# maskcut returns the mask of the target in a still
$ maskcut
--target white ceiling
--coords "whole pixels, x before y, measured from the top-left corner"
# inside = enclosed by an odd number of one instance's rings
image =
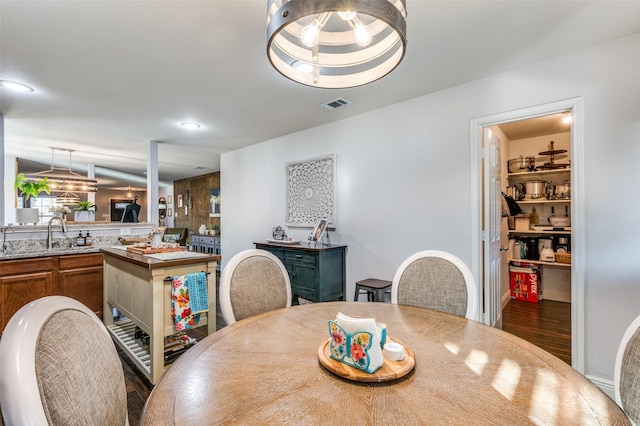
[[[337,90],[315,89],[291,82],[272,69],[266,56],[266,0],[150,1],[38,1],[0,0],[0,79],[21,81],[35,88],[33,93],[16,93],[0,88],[0,111],[5,117],[5,153],[49,165],[52,146],[73,149],[73,171],[81,171],[87,163],[96,164],[99,178],[109,169],[135,174],[143,181],[149,140],[158,140],[160,180],[171,181],[219,170],[219,154],[481,78],[570,51],[640,32],[640,1],[449,1],[407,0],[408,20],[408,49],[404,60],[396,70],[381,80],[358,88]],[[338,110],[327,111],[317,106],[340,96],[353,103]],[[181,121],[197,121],[203,128],[190,132],[178,126]],[[56,155],[56,164],[68,166],[68,156]],[[122,183],[106,179],[102,185]]]

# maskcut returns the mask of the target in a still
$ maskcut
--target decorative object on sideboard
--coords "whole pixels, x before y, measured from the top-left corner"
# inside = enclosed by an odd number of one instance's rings
[[[309,244],[313,243],[322,242],[322,238],[325,234],[327,227],[328,223],[328,219],[324,218],[319,220],[316,224],[314,229],[308,237]],[[329,239],[327,245],[331,245]],[[328,240],[328,234],[327,237]]]
[[[287,235],[282,227],[278,226],[273,228],[272,232],[272,236],[274,240],[283,240],[288,237],[287,236]]]

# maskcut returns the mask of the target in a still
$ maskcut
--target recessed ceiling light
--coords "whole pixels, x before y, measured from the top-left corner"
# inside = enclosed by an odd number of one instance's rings
[[[193,129],[197,129],[201,127],[201,125],[197,123],[193,122],[182,122],[181,125],[183,128],[192,130]]]
[[[24,84],[17,82],[6,80],[0,80],[0,86],[8,89],[20,92],[30,92],[34,91],[34,89]]]

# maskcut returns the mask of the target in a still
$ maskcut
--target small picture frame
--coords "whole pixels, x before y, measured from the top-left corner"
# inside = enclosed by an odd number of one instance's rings
[[[173,212],[172,208],[168,208],[167,211],[167,215],[168,217],[172,217],[173,216]]]
[[[311,242],[316,242],[320,241],[322,237],[325,232],[329,222],[328,218],[324,218],[322,219],[321,219],[317,222],[313,231],[309,236],[308,239]]]
[[[167,204],[171,204],[173,203],[173,199],[172,195],[168,195],[167,198]]]
[[[177,197],[177,206],[179,207],[183,207],[183,198],[182,194],[178,194]]]

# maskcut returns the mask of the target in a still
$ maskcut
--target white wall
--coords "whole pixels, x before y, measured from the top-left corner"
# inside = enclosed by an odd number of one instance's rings
[[[586,374],[604,382],[611,382],[616,349],[625,328],[640,311],[640,203],[637,190],[640,179],[640,78],[640,33],[632,36],[394,105],[339,122],[311,129],[221,155],[221,185],[224,196],[221,227],[224,231],[222,246],[223,262],[241,250],[253,247],[251,243],[270,237],[272,226],[283,225],[285,214],[285,163],[335,153],[337,166],[337,230],[331,236],[332,242],[348,245],[347,262],[347,296],[352,297],[355,281],[368,277],[391,279],[401,261],[415,251],[432,248],[450,251],[469,263],[471,256],[471,230],[470,119],[575,97],[583,97],[585,109],[585,164],[573,167],[584,167],[587,189],[585,198],[586,242]],[[304,239],[310,230],[285,229],[290,236]]]

